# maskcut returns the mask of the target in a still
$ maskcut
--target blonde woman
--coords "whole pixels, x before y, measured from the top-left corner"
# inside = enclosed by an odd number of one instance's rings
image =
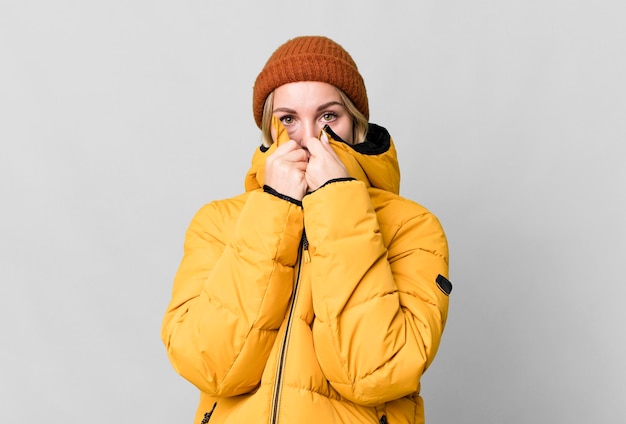
[[[198,388],[201,396],[194,423],[424,423],[420,378],[435,357],[446,322],[451,285],[448,279],[448,249],[445,234],[437,218],[421,205],[398,196],[400,176],[395,147],[387,129],[369,122],[369,106],[364,82],[351,56],[337,43],[321,35],[290,39],[274,52],[256,79],[253,92],[253,116],[263,135],[263,145],[254,153],[252,166],[245,179],[245,194],[204,205],[192,220],[186,235],[184,252],[162,328],[162,337],[174,369]]]

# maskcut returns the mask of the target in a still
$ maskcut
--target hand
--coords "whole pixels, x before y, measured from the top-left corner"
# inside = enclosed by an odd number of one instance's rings
[[[315,191],[331,179],[349,177],[347,170],[331,146],[326,132],[322,132],[321,139],[313,138],[302,140],[302,146],[308,150],[310,156],[308,161],[308,165],[305,172],[306,182],[310,191]]]
[[[264,182],[279,193],[301,201],[307,191],[308,187],[305,177],[309,156],[309,152],[292,140],[289,141],[279,146],[274,153],[267,158],[266,165]]]

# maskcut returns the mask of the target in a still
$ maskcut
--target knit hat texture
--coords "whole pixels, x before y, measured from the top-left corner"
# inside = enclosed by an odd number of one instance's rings
[[[266,98],[275,88],[288,83],[304,81],[312,81],[325,82],[335,86],[343,91],[365,117],[369,119],[369,108],[365,85],[354,61],[347,51],[341,46],[329,38],[321,36],[301,36],[290,40],[279,47],[270,57],[255,81],[253,92],[253,112],[257,126],[261,128],[263,109]]]

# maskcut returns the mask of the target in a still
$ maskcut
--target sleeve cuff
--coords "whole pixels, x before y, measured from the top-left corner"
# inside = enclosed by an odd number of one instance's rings
[[[284,195],[278,192],[274,189],[268,185],[264,185],[263,187],[263,191],[274,196],[287,201],[298,206],[302,207],[302,202],[293,198],[289,196]]]
[[[317,189],[311,192],[310,192],[306,194],[311,194],[323,188],[324,187],[333,183],[340,182],[351,181],[356,180],[355,178],[351,177],[340,177],[342,178],[337,178],[331,179],[326,182],[321,186]]]

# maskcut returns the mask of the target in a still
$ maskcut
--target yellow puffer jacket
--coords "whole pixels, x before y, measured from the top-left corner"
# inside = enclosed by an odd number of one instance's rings
[[[304,197],[300,206],[262,191],[265,160],[277,146],[255,152],[243,195],[205,205],[193,219],[186,234],[184,255],[174,282],[172,298],[163,321],[162,338],[174,368],[202,392],[194,423],[279,424],[318,423],[424,423],[423,406],[420,393],[420,377],[436,355],[447,316],[449,294],[447,241],[438,219],[423,207],[399,196],[399,169],[394,145],[386,130],[373,124],[367,142],[354,146],[330,139],[333,147],[355,180],[331,183]]]

